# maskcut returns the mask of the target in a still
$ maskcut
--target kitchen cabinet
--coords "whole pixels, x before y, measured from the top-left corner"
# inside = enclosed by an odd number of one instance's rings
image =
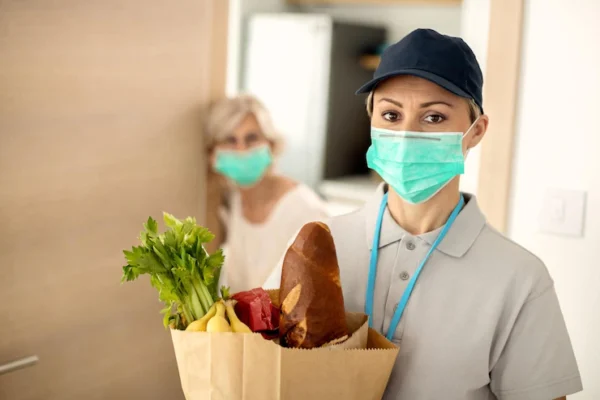
[[[28,400],[183,399],[170,334],[163,328],[157,293],[145,279],[121,286],[122,249],[133,245],[149,214],[159,219],[163,210],[181,217],[192,215],[204,220],[206,165],[198,116],[201,109],[223,91],[225,36],[214,36],[228,22],[223,0],[182,0],[175,3],[158,0],[59,0],[2,0],[0,10],[0,160],[0,317],[0,400]]]

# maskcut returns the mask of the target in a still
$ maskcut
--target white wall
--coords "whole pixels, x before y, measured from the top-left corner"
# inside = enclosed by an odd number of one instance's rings
[[[463,0],[461,19],[461,28],[460,35],[472,49],[476,56],[483,72],[485,77],[487,57],[488,40],[490,13],[490,0]],[[461,190],[476,194],[478,186],[479,170],[480,152],[481,146],[477,146],[469,154],[466,161],[465,169],[465,173],[461,180]],[[484,99],[484,112],[485,110],[485,97]]]
[[[527,0],[525,19],[521,82],[513,182],[509,233],[511,237],[528,248],[544,260],[554,280],[584,380],[584,393],[572,397],[581,400],[600,400],[600,262],[595,253],[600,246],[600,130],[598,120],[600,105],[600,0]],[[586,190],[588,195],[586,224],[584,238],[571,238],[539,234],[537,220],[544,190],[552,187],[568,189]]]
[[[304,12],[329,14],[339,21],[361,23],[384,26],[388,29],[388,40],[393,43],[399,40],[414,29],[421,28],[429,28],[437,30],[441,33],[452,35],[459,35],[461,27],[461,6],[438,6],[382,5],[328,5],[326,6],[304,6],[295,8]]]
[[[284,0],[222,0],[229,1],[228,52],[226,92],[227,96],[236,94],[241,86],[241,66],[244,56],[244,48],[246,43],[244,34],[246,30],[247,19],[252,13],[275,12],[282,12],[288,10]]]

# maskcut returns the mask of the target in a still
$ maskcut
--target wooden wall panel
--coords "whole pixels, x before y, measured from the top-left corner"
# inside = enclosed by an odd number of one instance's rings
[[[0,376],[0,399],[20,400],[183,399],[169,334],[162,326],[157,293],[146,280],[121,286],[119,282],[123,263],[121,250],[135,243],[143,221],[150,215],[160,217],[163,210],[181,217],[194,214],[203,222],[206,203],[206,160],[202,143],[200,110],[224,91],[227,10],[222,0],[182,0],[175,2],[156,0],[0,0],[0,218],[3,222],[0,241],[0,363],[37,353],[41,361],[36,366]]]
[[[211,170],[207,164],[206,208],[205,224],[215,235],[215,239],[207,246],[208,251],[212,252],[219,248],[223,243],[225,236],[224,228],[219,218],[218,210],[221,205],[223,196],[223,188],[217,176]],[[226,85],[226,77],[227,47],[221,42],[221,38],[227,36],[228,30],[227,22],[218,24],[213,24],[212,35],[212,40],[213,50],[211,66],[212,75],[211,86],[211,97],[214,101],[224,96],[224,92]],[[215,8],[213,13],[217,15],[227,15],[228,1],[217,1],[213,3]]]
[[[484,110],[490,117],[489,129],[482,143],[478,189],[478,200],[491,225],[502,232],[506,231],[512,173],[513,154],[521,59],[521,46],[524,0],[491,0],[488,51],[484,89]]]

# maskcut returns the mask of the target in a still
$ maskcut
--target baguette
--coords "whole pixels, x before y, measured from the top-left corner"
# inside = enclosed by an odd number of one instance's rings
[[[334,341],[339,341],[348,336],[345,314],[343,294],[340,281],[340,274],[334,242],[328,226],[320,222],[312,222],[303,226],[295,240],[285,254],[282,269],[281,283],[279,292],[281,308],[279,332],[283,346],[308,349],[319,347]]]

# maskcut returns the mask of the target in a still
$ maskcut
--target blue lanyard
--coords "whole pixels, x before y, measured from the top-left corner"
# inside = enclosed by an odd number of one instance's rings
[[[408,302],[418,278],[424,266],[432,254],[446,235],[465,203],[462,194],[459,203],[455,208],[438,236],[419,265],[408,284],[395,311],[386,336],[388,340],[392,340],[394,334]],[[370,258],[370,263],[366,297],[365,312],[369,317],[369,326],[372,327],[373,323],[373,308],[375,281],[378,258],[378,251],[383,217],[388,201],[388,193],[385,193],[381,202],[376,222]]]

